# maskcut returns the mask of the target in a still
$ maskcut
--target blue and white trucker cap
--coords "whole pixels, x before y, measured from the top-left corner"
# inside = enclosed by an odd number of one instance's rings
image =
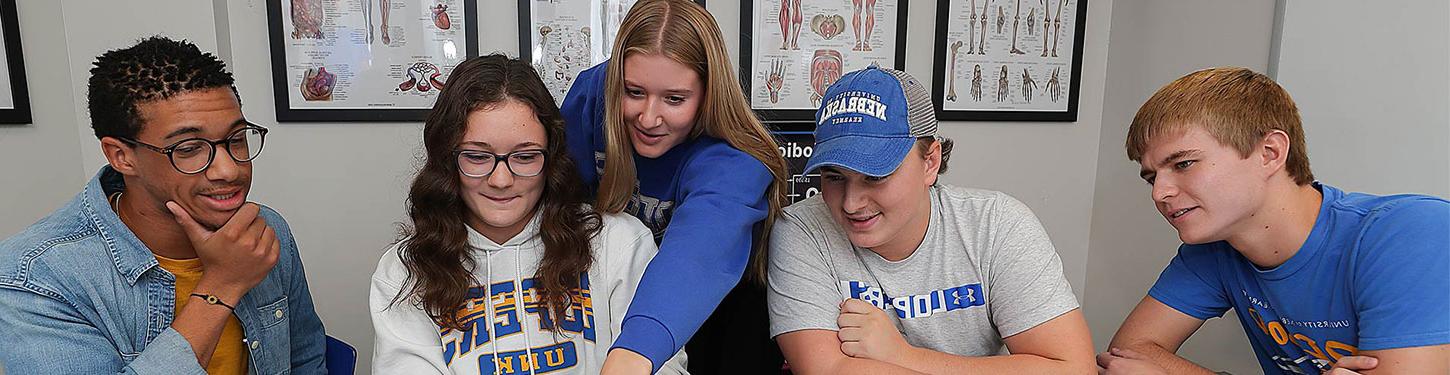
[[[881,177],[894,173],[919,137],[936,137],[937,123],[929,91],[917,80],[905,72],[873,66],[864,69],[847,73],[828,88],[816,116],[815,148],[805,167],[807,172],[826,166],[840,167],[874,177]]]

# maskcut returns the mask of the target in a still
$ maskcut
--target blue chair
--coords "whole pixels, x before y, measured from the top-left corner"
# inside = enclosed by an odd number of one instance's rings
[[[331,336],[326,336],[325,360],[328,373],[334,375],[341,374],[345,374],[349,375],[354,374],[357,358],[357,353],[355,348],[348,344],[338,339]]]

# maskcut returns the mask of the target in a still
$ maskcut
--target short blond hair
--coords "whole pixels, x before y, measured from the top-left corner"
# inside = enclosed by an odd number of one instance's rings
[[[1162,87],[1142,105],[1131,123],[1126,142],[1126,151],[1131,161],[1140,162],[1150,141],[1163,135],[1176,135],[1195,127],[1202,129],[1221,143],[1237,150],[1241,157],[1248,157],[1264,136],[1274,130],[1280,130],[1287,134],[1290,144],[1286,167],[1288,173],[1298,185],[1306,185],[1314,181],[1305,146],[1305,137],[1298,109],[1289,94],[1269,77],[1246,68],[1236,67],[1216,67],[1197,71],[1184,76]]]

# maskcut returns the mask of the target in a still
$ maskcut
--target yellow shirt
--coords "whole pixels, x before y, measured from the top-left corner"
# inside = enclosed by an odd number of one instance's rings
[[[230,315],[225,325],[206,370],[208,374],[232,374],[243,375],[247,373],[248,353],[243,342],[243,331],[239,319],[234,315]],[[176,297],[175,312],[179,313],[189,302],[195,301],[206,302],[190,295],[202,276],[204,269],[199,258],[179,260],[156,255],[161,267],[176,276]],[[236,301],[223,301],[234,306]]]

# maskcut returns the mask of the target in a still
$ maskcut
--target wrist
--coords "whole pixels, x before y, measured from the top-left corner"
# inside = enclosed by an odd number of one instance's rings
[[[890,358],[884,360],[884,361],[901,367],[912,368],[906,364],[921,362],[924,358],[922,358],[922,349],[916,347],[908,343],[903,342],[894,355],[889,356]]]
[[[232,311],[236,311],[235,302],[229,303],[223,300],[219,297],[215,295],[202,293],[191,293],[189,298],[196,298],[201,300],[210,305],[220,306]]]
[[[647,358],[640,354],[625,348],[613,348],[607,354],[605,363],[603,367],[610,373],[622,373],[647,374],[651,372],[652,368],[652,362]]]
[[[246,293],[249,288],[243,288],[237,285],[210,281],[204,275],[193,290],[194,294],[211,295],[217,297],[220,301],[232,306],[235,306]]]

